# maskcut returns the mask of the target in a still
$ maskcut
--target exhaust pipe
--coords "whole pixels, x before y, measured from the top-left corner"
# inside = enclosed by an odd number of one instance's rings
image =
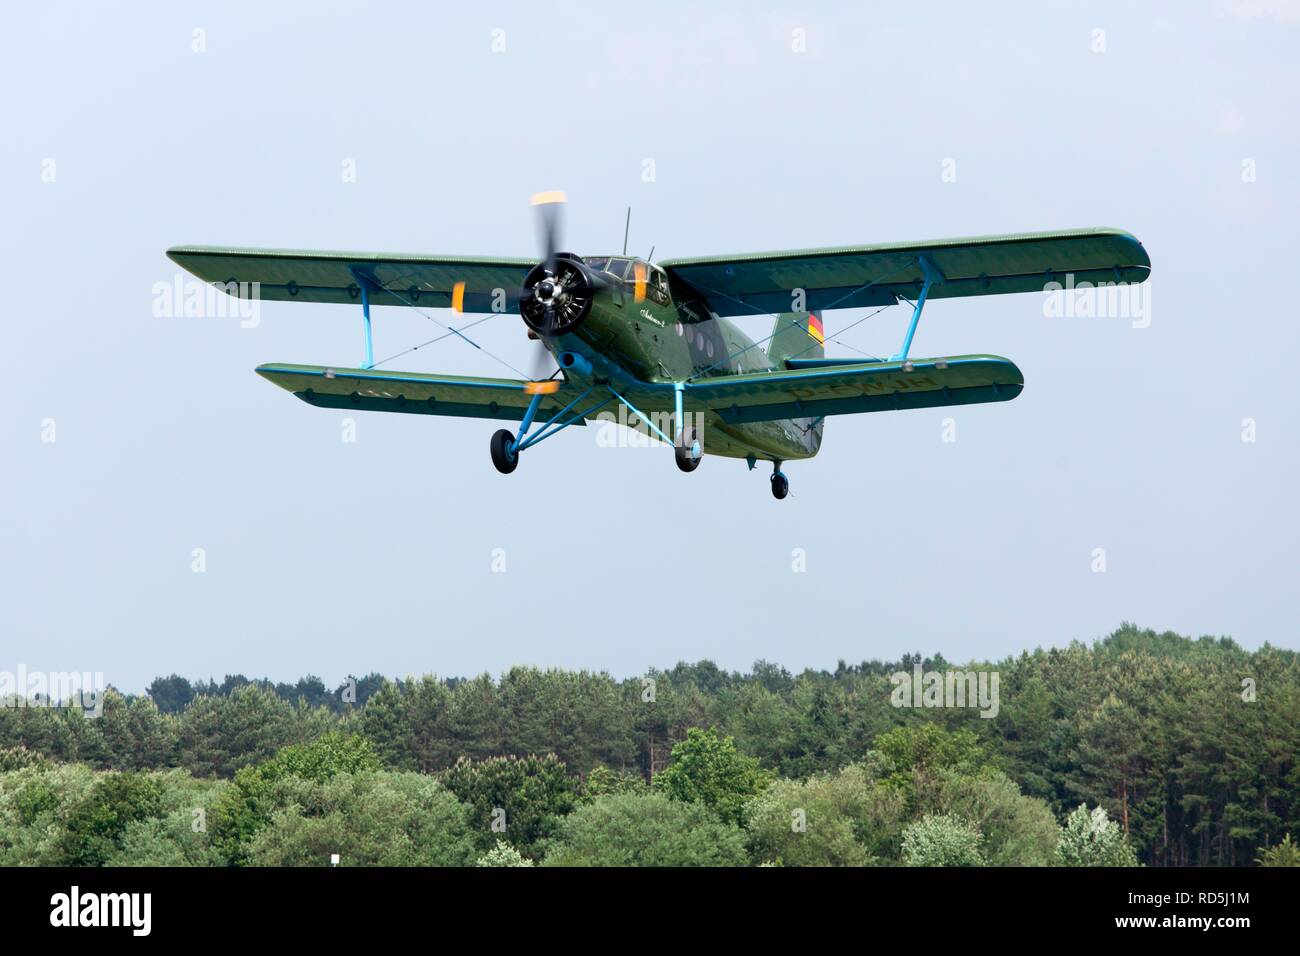
[[[558,357],[558,364],[564,371],[571,371],[577,375],[584,377],[591,377],[593,370],[591,362],[581,354],[570,351],[564,351]]]

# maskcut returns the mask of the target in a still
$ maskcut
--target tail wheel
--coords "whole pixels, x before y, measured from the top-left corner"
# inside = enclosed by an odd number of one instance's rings
[[[772,475],[771,482],[771,488],[773,496],[779,500],[786,498],[788,494],[789,488],[788,480],[784,474],[777,472]]]
[[[501,429],[493,434],[490,445],[492,462],[498,471],[503,474],[513,473],[518,464],[518,455],[513,451],[514,436],[509,430]]]
[[[702,459],[702,445],[694,428],[687,429],[680,442],[675,449],[675,458],[678,468],[685,473],[693,472],[699,465]]]

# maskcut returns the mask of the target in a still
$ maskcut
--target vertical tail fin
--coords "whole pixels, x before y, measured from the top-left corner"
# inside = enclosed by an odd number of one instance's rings
[[[782,313],[777,318],[772,335],[767,344],[768,356],[774,365],[781,366],[788,358],[824,358],[824,334],[821,317],[813,312],[800,313]]]
[[[825,337],[821,317],[813,312],[800,313],[782,313],[777,318],[773,333],[767,344],[768,357],[775,367],[783,367],[786,359],[819,359],[825,357],[824,341]],[[804,429],[805,442],[810,454],[815,454],[821,443],[824,424],[824,418],[794,420]]]

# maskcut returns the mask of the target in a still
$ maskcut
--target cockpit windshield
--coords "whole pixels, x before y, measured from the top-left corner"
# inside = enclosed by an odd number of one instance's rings
[[[607,261],[603,271],[613,276],[620,278],[631,277],[630,267],[633,261],[632,259],[621,257],[610,257]]]
[[[595,256],[582,259],[589,269],[603,273],[631,284],[635,282],[637,263],[643,268],[648,297],[661,304],[669,304],[671,300],[669,295],[667,277],[659,268],[635,257],[619,256]]]

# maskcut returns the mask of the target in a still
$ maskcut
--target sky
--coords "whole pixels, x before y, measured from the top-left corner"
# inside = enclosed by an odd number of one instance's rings
[[[607,670],[620,677],[703,658],[740,670],[763,658],[797,671],[921,651],[964,662],[1104,636],[1122,623],[1298,648],[1296,324],[1300,3],[1293,1],[945,4],[316,3],[21,4],[10,12],[0,64],[5,146],[0,159],[6,334],[0,361],[9,396],[0,423],[0,669],[99,672],[114,686],[138,693],[157,675],[271,677],[499,673],[515,664]],[[924,311],[912,356],[994,353],[1019,364],[1026,389],[1013,403],[831,418],[819,456],[787,465],[791,497],[774,501],[765,469],[718,457],[683,475],[666,447],[601,448],[595,428],[573,429],[530,450],[510,477],[491,467],[491,421],[357,413],[312,409],[252,373],[264,361],[355,366],[363,357],[358,309],[266,302],[254,328],[235,317],[156,316],[155,287],[178,276],[164,249],[180,243],[509,256],[536,254],[530,194],[566,190],[566,246],[586,255],[618,251],[631,206],[630,252],[662,258],[1100,226],[1130,230],[1152,257],[1147,319],[1049,316],[1041,294],[936,300]],[[910,317],[902,305],[844,332],[864,310],[828,313],[829,355],[892,354]],[[501,376],[493,360],[453,338],[381,367]],[[387,307],[375,310],[375,354],[382,359],[440,331],[428,317]],[[519,366],[531,354],[521,318],[505,314],[477,328],[487,349]]]

